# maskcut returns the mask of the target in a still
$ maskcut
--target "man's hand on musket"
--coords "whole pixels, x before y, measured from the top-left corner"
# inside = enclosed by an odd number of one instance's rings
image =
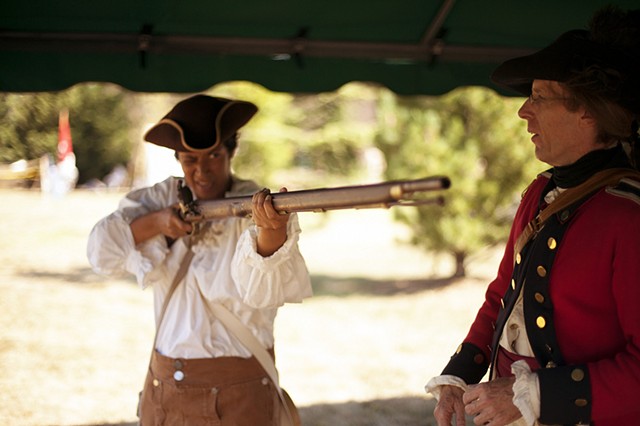
[[[287,225],[290,214],[282,214],[276,211],[273,205],[273,200],[269,189],[265,188],[254,194],[252,198],[252,217],[258,229],[257,242],[257,251],[262,257],[267,257],[273,254],[283,245],[287,238]],[[287,192],[287,188],[282,187],[279,192]]]
[[[159,234],[161,234],[172,240],[175,240],[192,232],[194,226],[190,223],[186,222],[180,217],[178,204],[140,216],[133,221],[130,226],[134,239],[136,245],[141,243]]]

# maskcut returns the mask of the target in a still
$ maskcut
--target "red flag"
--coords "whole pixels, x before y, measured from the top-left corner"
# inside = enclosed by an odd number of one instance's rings
[[[61,111],[59,117],[59,137],[57,149],[58,158],[58,162],[63,161],[67,156],[73,152],[70,124],[69,123],[69,114],[67,109]]]

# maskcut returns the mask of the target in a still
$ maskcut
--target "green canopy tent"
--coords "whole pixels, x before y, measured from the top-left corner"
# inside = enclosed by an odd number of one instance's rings
[[[2,0],[0,16],[0,92],[12,92],[60,90],[84,81],[113,82],[136,92],[198,92],[224,81],[249,80],[275,91],[315,93],[334,90],[350,81],[376,82],[400,94],[442,94],[458,86],[473,85],[491,86],[488,76],[500,61],[544,46],[565,30],[584,26],[593,12],[610,1],[602,0],[490,0],[115,0],[81,1],[77,0]],[[616,0],[616,4],[624,8],[640,7],[639,0]]]

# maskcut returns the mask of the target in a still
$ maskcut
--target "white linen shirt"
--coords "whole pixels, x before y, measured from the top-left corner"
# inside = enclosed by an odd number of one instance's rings
[[[188,248],[184,238],[179,239],[169,246],[164,235],[159,235],[136,246],[129,224],[141,215],[176,204],[178,179],[172,177],[151,187],[132,191],[121,201],[117,210],[98,222],[91,231],[88,241],[87,255],[94,272],[112,276],[133,273],[140,288],[153,287],[156,327],[160,326],[155,347],[163,355],[174,358],[207,358],[225,356],[251,357],[251,353],[215,319],[210,317],[206,304],[212,301],[221,303],[237,316],[267,349],[274,346],[273,326],[278,307],[286,303],[298,303],[313,294],[307,267],[298,247],[300,229],[296,214],[291,214],[287,229],[287,240],[279,250],[269,257],[263,257],[256,252],[257,231],[252,219],[231,217],[214,220],[192,247],[194,255],[185,277],[176,289],[167,308],[162,324],[158,323],[164,299]],[[231,190],[224,196],[251,195],[259,189],[255,183],[234,178]]]

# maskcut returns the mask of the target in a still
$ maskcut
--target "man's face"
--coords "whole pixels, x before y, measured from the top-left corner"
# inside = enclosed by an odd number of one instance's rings
[[[572,164],[588,152],[600,148],[596,143],[595,132],[591,121],[582,106],[575,111],[568,110],[565,105],[568,94],[559,82],[544,80],[534,80],[532,87],[532,94],[525,102],[518,112],[519,116],[527,121],[527,131],[533,135],[531,139],[535,146],[535,155],[541,161],[553,166],[563,166]]]
[[[187,185],[193,192],[196,198],[202,200],[209,200],[223,198],[225,193],[229,187],[231,176],[231,170],[230,163],[231,157],[226,147],[220,146],[214,150],[199,152],[178,152],[178,159],[181,165]]]

